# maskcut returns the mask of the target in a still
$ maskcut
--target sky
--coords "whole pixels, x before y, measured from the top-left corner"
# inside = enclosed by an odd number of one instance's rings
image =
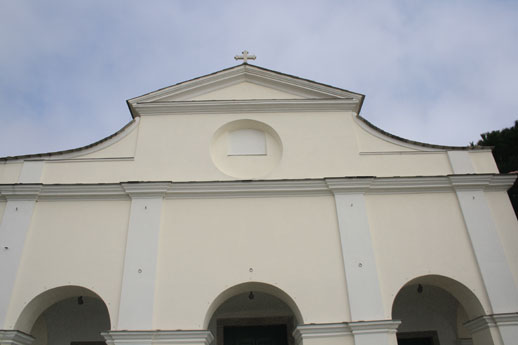
[[[239,64],[232,58],[245,49],[256,55],[255,65],[367,95],[360,115],[384,130],[408,139],[435,144],[465,146],[478,141],[481,133],[512,126],[518,118],[518,1],[509,0],[433,1],[338,1],[330,0],[308,1],[254,1],[94,0],[56,1],[0,0],[0,157],[63,150],[83,146],[111,135],[131,120],[126,100],[155,90]]]

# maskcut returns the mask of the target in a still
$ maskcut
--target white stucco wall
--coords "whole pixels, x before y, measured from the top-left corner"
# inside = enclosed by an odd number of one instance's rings
[[[368,195],[367,200],[369,218],[372,234],[374,250],[377,261],[380,278],[385,309],[389,318],[394,298],[398,292],[406,283],[415,278],[431,274],[440,275],[451,278],[469,287],[473,291],[487,311],[491,311],[484,287],[455,194],[450,192],[441,193],[383,195]]]
[[[166,115],[143,117],[138,125],[126,136],[107,148],[68,160],[46,161],[42,183],[103,183],[138,180],[177,181],[246,179],[250,176],[228,176],[215,165],[211,156],[211,147],[214,134],[227,123],[241,119],[249,119],[259,121],[273,128],[279,136],[282,147],[282,155],[279,162],[266,174],[262,173],[253,178],[270,179],[280,179],[317,178],[333,176],[429,176],[452,174],[452,169],[445,151],[419,151],[375,137],[359,127],[352,112],[327,112],[323,113],[282,113],[260,114],[248,113],[223,115],[205,114]],[[490,151],[470,154],[477,173],[495,173]],[[261,161],[262,157],[235,158]]]
[[[289,295],[295,302],[303,315],[305,323],[318,322],[342,322],[349,319],[344,274],[336,222],[333,197],[305,197],[299,198],[285,197],[281,198],[261,198],[166,200],[164,204],[160,242],[155,307],[154,328],[165,328],[169,325],[185,329],[202,328],[207,309],[216,297],[226,289],[238,284],[251,281],[264,282],[277,287]]]
[[[129,211],[129,201],[67,201],[58,201],[38,202],[35,208],[23,255],[6,321],[6,327],[13,327],[23,309],[30,301],[41,293],[58,286],[77,285],[92,290],[100,296],[106,304],[114,324],[118,317],[119,297]]]
[[[14,162],[8,161],[6,162],[0,162],[0,183],[6,184],[11,183],[17,183],[23,164],[23,162]]]

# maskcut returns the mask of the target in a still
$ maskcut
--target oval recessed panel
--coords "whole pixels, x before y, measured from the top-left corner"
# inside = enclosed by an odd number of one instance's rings
[[[247,119],[243,119],[227,123],[218,129],[213,136],[210,149],[211,157],[215,165],[225,174],[234,177],[246,179],[263,177],[270,173],[277,165],[281,158],[282,154],[282,144],[279,136],[272,127],[262,122]]]

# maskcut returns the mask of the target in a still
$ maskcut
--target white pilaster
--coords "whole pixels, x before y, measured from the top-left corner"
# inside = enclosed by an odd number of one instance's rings
[[[127,238],[119,314],[118,329],[152,329],[152,325],[156,271],[157,257],[163,196],[170,183],[129,183],[122,185],[132,199]]]
[[[36,161],[24,161],[23,164],[20,175],[18,179],[18,183],[40,183],[43,172],[44,165],[44,161],[40,161],[34,160]]]
[[[341,185],[340,180],[328,180],[329,187],[334,194],[336,207],[346,280],[351,316],[352,321],[371,320],[381,320],[385,318],[381,296],[381,292],[368,221],[364,195],[360,189],[363,187],[360,179],[357,191],[351,191],[350,182],[348,186],[349,190],[340,189]]]
[[[469,152],[464,150],[460,151],[449,151],[447,152],[451,167],[454,174],[474,174],[475,172],[471,159],[469,155]]]
[[[107,345],[150,345],[154,344],[167,345],[208,345],[212,342],[214,338],[211,332],[206,330],[192,331],[172,331],[156,330],[154,331],[110,331],[100,334],[105,337]]]
[[[0,345],[29,345],[34,341],[33,337],[25,333],[19,331],[13,330],[0,330]]]
[[[479,187],[472,187],[463,179],[457,181],[456,177],[452,175],[451,179],[457,195],[460,206],[475,255],[486,288],[493,313],[497,314],[504,313],[513,313],[518,312],[518,288],[515,283],[498,234],[497,227],[493,219],[484,191]]]
[[[2,193],[7,199],[7,204],[0,225],[0,326],[5,326],[5,320],[19,267],[26,238],[30,226],[37,195],[41,188],[41,185],[13,185],[8,188],[3,188]]]

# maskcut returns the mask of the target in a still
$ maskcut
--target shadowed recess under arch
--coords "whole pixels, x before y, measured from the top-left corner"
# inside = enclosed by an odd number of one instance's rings
[[[247,293],[251,291],[260,292],[271,295],[279,299],[287,305],[291,310],[296,320],[297,324],[304,324],[302,315],[294,300],[286,293],[277,287],[272,285],[260,282],[247,282],[241,284],[235,285],[221,292],[213,301],[206,311],[203,328],[207,328],[214,313],[222,304],[230,298],[243,293]]]

